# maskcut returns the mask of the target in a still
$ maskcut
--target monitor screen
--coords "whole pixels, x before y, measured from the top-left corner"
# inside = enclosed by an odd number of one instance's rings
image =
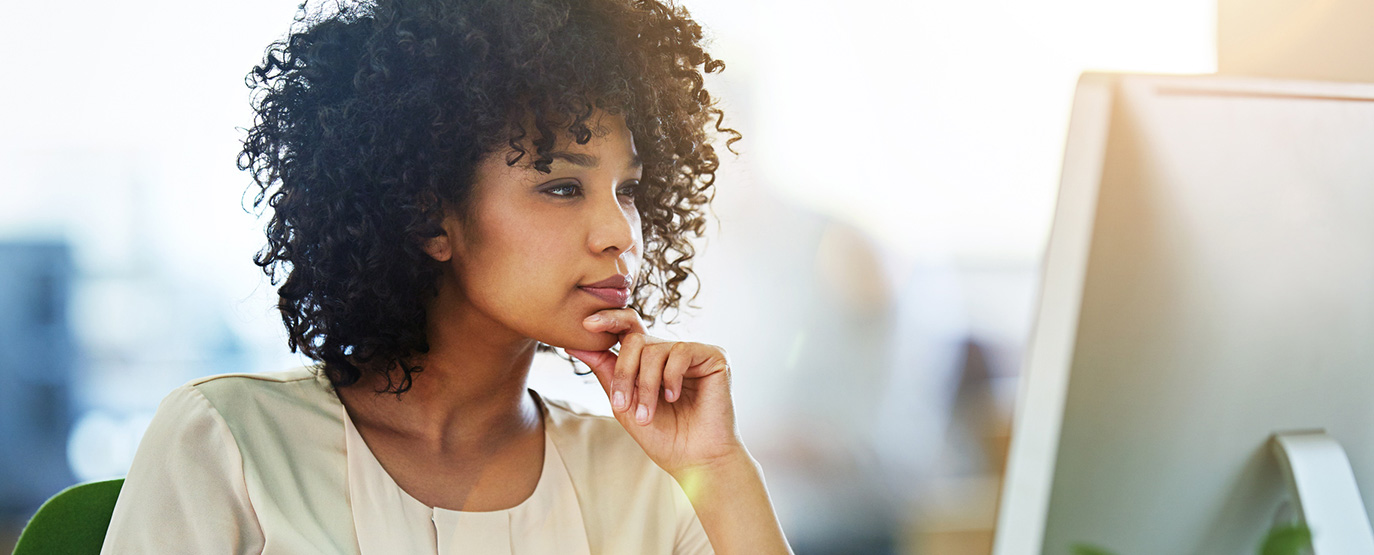
[[[1078,544],[1098,546],[1116,553],[1218,554],[1255,553],[1267,530],[1284,517],[1289,488],[1269,440],[1277,432],[1322,429],[1344,448],[1368,513],[1374,500],[1374,85],[1282,81],[1233,77],[1086,74],[1078,84],[1055,218],[1045,261],[1040,302],[1026,359],[999,515],[995,551],[998,555],[1067,554]]]

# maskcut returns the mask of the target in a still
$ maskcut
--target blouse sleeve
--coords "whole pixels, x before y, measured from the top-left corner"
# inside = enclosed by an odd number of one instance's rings
[[[240,452],[231,432],[223,418],[202,394],[192,387],[184,386],[172,391],[161,403],[140,443],[116,503],[101,555],[160,553],[262,553],[264,539],[247,491]]]
[[[673,491],[678,523],[674,551],[674,555],[715,555],[714,551],[694,509],[682,488],[674,480]]]

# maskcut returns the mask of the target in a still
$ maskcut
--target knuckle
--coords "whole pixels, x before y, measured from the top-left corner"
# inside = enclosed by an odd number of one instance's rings
[[[667,356],[673,358],[675,362],[677,362],[691,358],[691,346],[689,343],[681,342],[674,342],[667,350]]]
[[[715,345],[707,345],[710,349],[714,350],[719,357],[723,360],[728,360],[728,354],[726,350],[722,347]]]
[[[670,347],[668,344],[662,343],[655,343],[646,346],[645,351],[648,358],[652,360],[661,360],[667,357]]]

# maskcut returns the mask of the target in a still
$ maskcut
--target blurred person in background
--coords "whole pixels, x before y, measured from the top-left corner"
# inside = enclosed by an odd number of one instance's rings
[[[255,261],[280,285],[278,305],[293,348],[319,364],[286,372],[220,375],[194,380],[164,398],[134,457],[105,541],[104,553],[188,552],[293,553],[309,550],[374,553],[789,553],[756,462],[736,431],[728,360],[718,346],[650,337],[644,325],[680,307],[694,252],[689,240],[701,235],[719,159],[710,144],[714,131],[730,134],[701,77],[724,66],[700,48],[701,31],[684,10],[654,1],[592,0],[384,0],[374,3],[338,3],[328,12],[303,9],[296,25],[250,74],[257,112],[239,160],[260,187],[254,205],[271,211],[267,244]],[[525,383],[535,352],[556,346],[590,366],[615,411],[611,419],[536,393]]]

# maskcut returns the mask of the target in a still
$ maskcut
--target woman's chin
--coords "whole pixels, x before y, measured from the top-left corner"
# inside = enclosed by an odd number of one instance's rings
[[[597,333],[585,332],[557,338],[544,342],[557,348],[590,351],[605,351],[617,344],[619,338],[615,334],[602,332]]]

